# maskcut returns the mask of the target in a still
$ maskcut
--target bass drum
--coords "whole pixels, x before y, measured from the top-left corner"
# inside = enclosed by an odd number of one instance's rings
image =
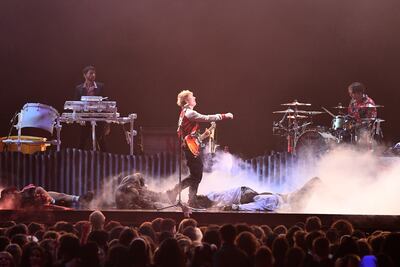
[[[339,143],[339,140],[329,132],[319,130],[318,128],[314,130],[307,130],[302,133],[296,140],[295,149],[296,155],[301,156],[318,156],[326,152],[333,146]]]

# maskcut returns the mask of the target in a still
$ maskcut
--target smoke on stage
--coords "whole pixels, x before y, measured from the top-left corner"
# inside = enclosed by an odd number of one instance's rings
[[[279,184],[273,182],[267,177],[261,177],[242,159],[226,152],[218,152],[213,159],[212,171],[205,171],[197,194],[206,194],[213,191],[221,191],[242,186],[250,187],[258,192],[289,193],[296,190],[313,177],[319,177],[322,181],[322,185],[318,186],[313,193],[308,194],[306,204],[301,210],[285,209],[277,212],[287,212],[343,214],[400,214],[400,208],[397,204],[400,200],[400,195],[397,190],[400,186],[400,158],[384,157],[379,156],[369,151],[358,151],[348,147],[339,147],[322,156],[311,159],[312,164],[298,164],[292,167],[287,177]],[[92,207],[96,208],[107,206],[111,208],[118,177],[112,177],[104,187],[104,191],[101,196],[93,202]],[[159,178],[146,177],[146,184],[150,190],[159,191],[166,191],[176,185],[178,181],[178,173],[167,178]],[[182,191],[182,201],[188,201],[188,189]],[[187,170],[183,168],[182,180],[188,175]]]

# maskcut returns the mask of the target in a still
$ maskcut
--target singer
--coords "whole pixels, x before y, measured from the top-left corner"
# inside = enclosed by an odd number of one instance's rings
[[[190,90],[182,90],[177,97],[177,104],[181,109],[181,110],[178,122],[178,128],[177,132],[179,137],[182,140],[187,136],[195,133],[199,131],[199,122],[208,122],[217,121],[225,119],[233,119],[233,114],[231,113],[208,115],[201,114],[194,110],[196,104],[196,98]],[[196,197],[199,184],[201,182],[203,174],[203,164],[201,156],[194,156],[187,146],[184,141],[182,141],[182,147],[187,163],[190,172],[189,176],[184,179],[171,190],[167,191],[168,196],[173,203],[176,200],[177,194],[182,190],[189,187],[189,200],[188,204],[193,207],[199,207],[196,202]],[[206,130],[205,134],[207,134]]]

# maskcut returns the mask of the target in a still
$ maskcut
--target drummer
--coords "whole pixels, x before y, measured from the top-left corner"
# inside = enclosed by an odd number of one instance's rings
[[[377,110],[375,106],[375,102],[365,93],[366,89],[365,85],[359,82],[354,82],[348,86],[348,91],[351,98],[348,108],[348,114],[356,120],[356,122],[362,122],[363,119],[373,119],[377,118]]]

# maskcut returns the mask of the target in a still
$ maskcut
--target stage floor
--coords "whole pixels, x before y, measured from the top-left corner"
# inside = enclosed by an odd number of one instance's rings
[[[282,224],[290,227],[298,222],[305,222],[306,218],[314,215],[320,217],[324,225],[329,225],[334,221],[340,219],[347,219],[358,229],[369,232],[376,230],[385,230],[396,231],[400,230],[400,215],[362,215],[328,214],[280,213],[252,212],[224,211],[193,211],[190,217],[196,219],[200,225],[232,223],[245,223],[259,225],[265,224],[273,227]],[[0,210],[0,221],[7,221],[11,220],[25,223],[38,222],[50,225],[58,221],[65,221],[73,223],[82,220],[87,220],[92,210],[58,210],[54,211],[46,210]],[[125,225],[139,226],[143,222],[152,220],[158,217],[175,219],[178,222],[184,218],[183,212],[178,207],[162,211],[152,210],[102,210],[105,216],[107,221],[113,220],[118,221]]]

